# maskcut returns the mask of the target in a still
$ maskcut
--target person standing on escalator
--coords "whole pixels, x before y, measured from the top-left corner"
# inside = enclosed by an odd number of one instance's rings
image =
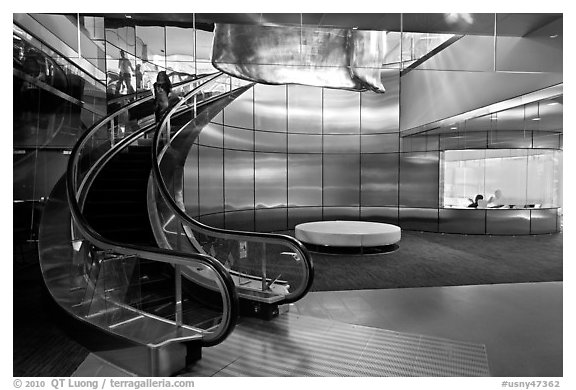
[[[154,95],[154,109],[156,121],[157,125],[162,117],[162,116],[169,106],[169,98],[172,87],[171,83],[165,71],[160,71],[157,76],[157,79],[153,86],[152,90]]]
[[[115,95],[119,94],[123,82],[126,86],[127,90],[127,94],[131,94],[135,92],[131,84],[131,72],[134,72],[131,62],[125,56],[125,52],[122,50],[120,50],[120,55],[121,57],[119,61],[119,77],[116,86]]]

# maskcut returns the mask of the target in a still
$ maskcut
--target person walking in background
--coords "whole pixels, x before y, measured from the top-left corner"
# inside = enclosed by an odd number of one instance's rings
[[[172,87],[171,83],[165,71],[160,71],[157,76],[157,79],[153,86],[152,90],[154,95],[155,109],[154,108],[156,120],[158,124],[162,116],[169,106],[169,97]]]
[[[121,87],[123,83],[125,84],[127,89],[127,93],[130,94],[134,93],[134,90],[131,84],[131,72],[134,72],[131,62],[125,57],[125,52],[122,50],[120,50],[120,55],[121,57],[119,61],[119,78],[117,82],[116,87],[115,94],[119,94]]]

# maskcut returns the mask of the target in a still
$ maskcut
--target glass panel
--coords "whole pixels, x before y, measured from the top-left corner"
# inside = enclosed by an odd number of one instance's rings
[[[149,62],[160,67],[165,68],[166,66],[166,43],[165,28],[156,26],[136,26],[135,35],[136,33],[136,56],[144,61]]]

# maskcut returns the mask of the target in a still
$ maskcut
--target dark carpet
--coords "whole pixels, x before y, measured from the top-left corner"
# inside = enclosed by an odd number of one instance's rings
[[[325,291],[447,286],[558,281],[563,281],[562,250],[562,233],[532,236],[477,236],[403,231],[398,250],[389,253],[364,255],[339,255],[311,252],[315,269],[315,278],[311,291]]]
[[[13,316],[13,375],[17,377],[55,377],[70,376],[88,355],[89,351],[69,337],[56,323],[51,307],[50,299],[44,285],[38,261],[37,248],[36,244],[27,244],[16,247],[15,243],[14,253]]]

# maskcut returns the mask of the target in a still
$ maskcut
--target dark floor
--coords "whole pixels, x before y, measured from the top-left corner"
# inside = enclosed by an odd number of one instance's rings
[[[395,288],[471,285],[563,281],[563,233],[529,236],[496,236],[445,234],[403,231],[398,250],[389,253],[365,255],[340,255],[312,253],[315,270],[315,279],[311,291],[330,291]]]
[[[53,307],[45,289],[38,261],[38,252],[35,242],[14,246],[13,283],[13,375],[19,377],[36,376],[49,377],[70,376],[78,366],[88,355],[89,351],[69,337],[56,323],[52,311]]]

